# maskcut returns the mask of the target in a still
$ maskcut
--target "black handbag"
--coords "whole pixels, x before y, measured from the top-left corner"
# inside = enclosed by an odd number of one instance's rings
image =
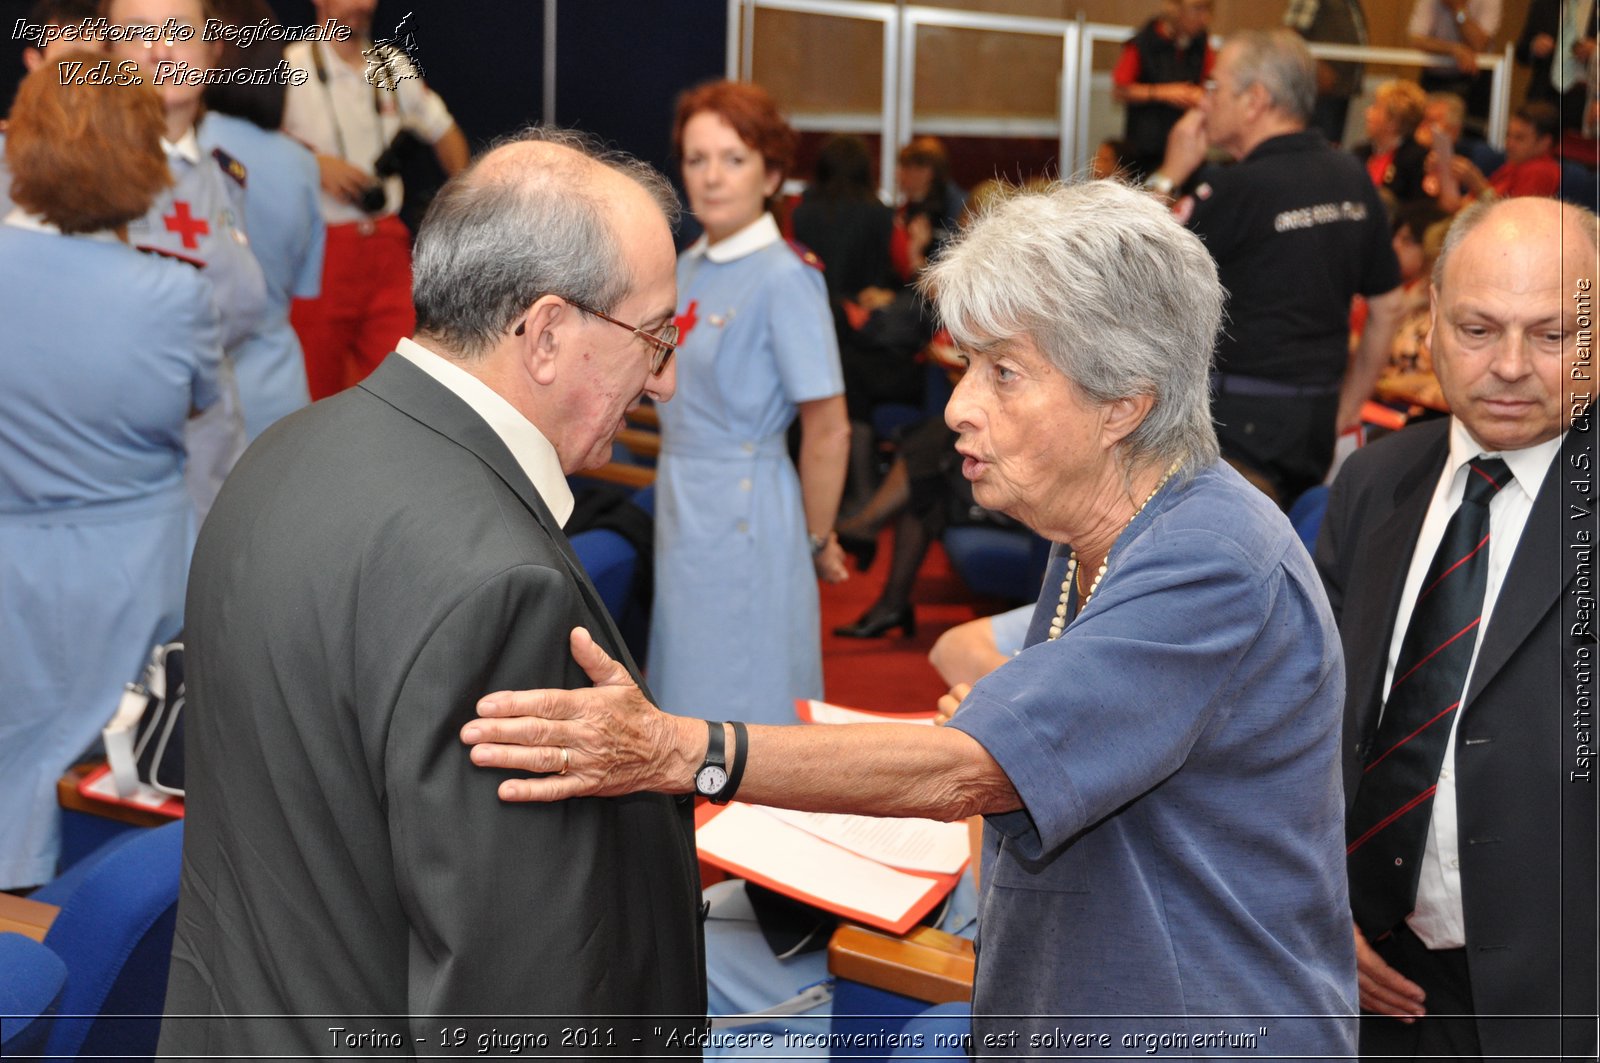
[[[138,781],[163,793],[179,797],[184,797],[184,750],[182,716],[185,700],[184,667],[184,648],[181,640],[155,645],[140,682],[127,684],[123,704],[139,714],[131,738],[131,754]]]

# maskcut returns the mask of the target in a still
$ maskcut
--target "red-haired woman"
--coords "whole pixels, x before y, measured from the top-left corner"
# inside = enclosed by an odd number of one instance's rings
[[[209,286],[195,266],[135,250],[127,244],[127,229],[172,182],[161,145],[165,117],[155,90],[140,85],[78,86],[49,63],[27,77],[18,91],[4,147],[15,207],[0,220],[0,318],[6,332],[0,377],[0,641],[5,648],[0,730],[0,889],[34,886],[54,876],[57,853],[56,779],[95,739],[154,644],[178,633],[194,515],[184,486],[186,418],[216,402],[220,329]],[[99,58],[87,53],[66,58],[92,66]]]
[[[754,85],[717,81],[689,91],[679,101],[673,134],[691,210],[706,232],[679,260],[679,397],[661,409],[663,441],[656,495],[656,583],[649,654],[650,686],[664,708],[712,719],[792,723],[795,697],[822,697],[818,579],[845,579],[844,557],[832,531],[844,480],[849,432],[837,346],[821,270],[785,243],[768,208],[793,154],[794,135],[767,93]],[[785,435],[798,414],[801,440],[797,462],[790,462]]]

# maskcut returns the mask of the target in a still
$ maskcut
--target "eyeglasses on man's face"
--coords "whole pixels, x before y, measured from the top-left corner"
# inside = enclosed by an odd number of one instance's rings
[[[675,352],[679,336],[679,330],[676,324],[667,324],[654,333],[646,332],[640,327],[630,325],[593,308],[569,299],[571,305],[604,321],[629,331],[646,342],[652,349],[650,368],[652,375],[659,376],[665,369]]]
[[[652,349],[650,371],[653,376],[660,376],[670,362],[678,345],[679,330],[676,324],[667,324],[654,333],[645,331],[642,327],[629,325],[598,310],[572,299],[564,299],[567,303],[577,309],[630,332],[647,343]],[[517,325],[514,334],[520,336],[526,332],[526,319]]]

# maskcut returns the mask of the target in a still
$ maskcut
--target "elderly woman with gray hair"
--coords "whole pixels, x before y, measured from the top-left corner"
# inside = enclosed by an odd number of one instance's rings
[[[1348,924],[1338,753],[1344,670],[1334,622],[1310,560],[1281,513],[1218,458],[1206,386],[1224,296],[1206,248],[1152,199],[1110,181],[1009,197],[956,238],[924,280],[969,367],[945,411],[978,503],[1014,516],[1058,544],[1024,650],[971,688],[948,727],[748,727],[659,713],[581,630],[573,631],[572,651],[597,684],[589,690],[501,692],[487,696],[462,734],[479,766],[518,771],[498,788],[503,801],[547,801],[648,790],[821,811],[942,818],[987,817],[972,1047],[980,1054],[1085,1054],[1164,1044],[1278,1055],[1353,1055],[1357,986]],[[1077,1043],[1061,1032],[1096,1034]]]

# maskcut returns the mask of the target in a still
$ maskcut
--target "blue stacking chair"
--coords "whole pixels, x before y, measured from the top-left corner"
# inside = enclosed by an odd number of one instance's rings
[[[50,1022],[44,1053],[63,1058],[109,1056],[138,1060],[152,1057],[156,1051],[174,931],[181,862],[182,820],[164,826],[138,831],[116,839],[61,878],[37,890],[33,898],[61,908],[43,942],[66,966],[66,982],[58,1003],[59,1016]]]
[[[597,528],[578,533],[571,538],[571,545],[616,623],[622,624],[633,587],[638,552],[623,535],[609,529]]]
[[[1319,530],[1328,505],[1329,489],[1328,485],[1319,485],[1308,489],[1298,497],[1288,511],[1288,518],[1308,551],[1314,551]]]
[[[1022,527],[1005,528],[991,525],[958,525],[946,528],[942,540],[952,568],[965,585],[976,594],[1020,603],[1036,600],[1048,561],[1050,543],[1034,533]]]
[[[0,1057],[9,1058],[42,1054],[51,1024],[51,1017],[56,1010],[67,981],[66,966],[55,953],[41,943],[17,933],[0,933],[0,1017]]]

